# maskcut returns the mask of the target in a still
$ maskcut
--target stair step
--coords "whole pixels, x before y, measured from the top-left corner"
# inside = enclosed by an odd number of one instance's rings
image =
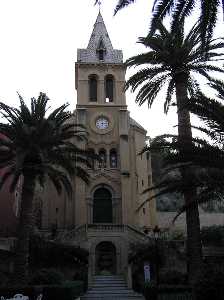
[[[122,276],[108,275],[104,275],[106,276],[94,276],[91,284],[86,294],[81,297],[81,300],[129,300],[142,300],[145,298],[139,294],[134,292],[132,289],[128,288],[124,279]]]
[[[133,290],[129,289],[109,289],[111,288],[107,289],[103,289],[104,288],[100,289],[92,289],[88,290],[88,293],[111,293],[115,294],[120,293],[133,293]]]
[[[85,296],[81,297],[81,300],[130,300],[128,299],[133,300],[143,300],[145,299],[141,296],[126,296],[128,297],[122,296],[122,298],[119,296],[110,296],[106,295],[108,296],[103,297],[105,296],[89,296],[91,297]]]
[[[137,295],[111,295],[107,294],[103,295],[89,295],[87,294],[83,296],[82,295],[81,300],[92,299],[122,299],[122,300],[125,299],[134,299],[143,300],[144,298],[143,296],[139,294]]]
[[[121,281],[125,279],[122,278],[93,278],[94,281]]]

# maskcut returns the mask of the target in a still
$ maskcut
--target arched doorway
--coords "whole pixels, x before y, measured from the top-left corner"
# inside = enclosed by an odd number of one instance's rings
[[[112,196],[109,190],[105,188],[99,188],[94,192],[93,201],[93,223],[112,223],[113,221],[112,202]]]
[[[96,261],[95,259],[96,265],[95,269],[97,275],[105,275],[116,274],[116,249],[112,242],[100,242],[96,247],[95,252]]]

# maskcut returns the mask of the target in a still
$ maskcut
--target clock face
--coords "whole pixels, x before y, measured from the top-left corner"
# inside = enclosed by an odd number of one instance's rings
[[[99,129],[107,129],[109,125],[109,123],[108,119],[104,118],[105,117],[101,117],[97,119],[96,122],[96,127]]]

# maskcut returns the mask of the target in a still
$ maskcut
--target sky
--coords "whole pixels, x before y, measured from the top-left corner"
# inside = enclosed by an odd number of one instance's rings
[[[86,48],[99,10],[98,6],[94,6],[94,0],[0,0],[0,101],[13,106],[19,104],[17,92],[21,94],[27,102],[32,97],[37,97],[40,92],[45,92],[51,100],[50,104],[53,109],[66,102],[70,103],[69,110],[74,111],[76,103],[75,76],[75,65],[77,48]],[[113,10],[118,0],[102,0],[101,12],[114,48],[123,50],[124,60],[134,55],[144,51],[143,47],[136,43],[139,36],[146,36],[149,27],[152,0],[140,0],[119,12],[116,16],[113,16]],[[135,103],[135,96],[128,91],[126,95],[128,107],[131,116],[143,126],[151,137],[172,131],[177,122],[174,108],[167,116],[163,112],[163,101],[162,96],[155,104],[152,109],[148,109],[147,104],[140,107]],[[130,74],[127,70],[127,79]]]

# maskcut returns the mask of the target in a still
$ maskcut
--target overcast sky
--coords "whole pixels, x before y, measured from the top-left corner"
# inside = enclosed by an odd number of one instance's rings
[[[98,13],[98,7],[93,5],[95,0],[0,0],[0,100],[11,105],[18,104],[17,90],[25,99],[38,95],[41,91],[47,93],[51,100],[51,106],[54,108],[66,102],[70,103],[70,110],[74,110],[76,103],[75,78],[75,65],[77,48],[86,48]],[[136,43],[138,37],[146,35],[149,25],[152,0],[139,0],[134,4],[122,10],[113,18],[113,10],[118,0],[102,0],[101,12],[114,48],[123,50],[124,60],[131,56],[144,51],[144,48]],[[176,123],[176,116],[174,112],[167,115],[163,115],[163,100],[161,94],[161,103],[149,111],[146,106],[138,107],[134,101],[134,96],[127,92],[127,104],[132,116],[146,128],[150,137],[170,131]]]

